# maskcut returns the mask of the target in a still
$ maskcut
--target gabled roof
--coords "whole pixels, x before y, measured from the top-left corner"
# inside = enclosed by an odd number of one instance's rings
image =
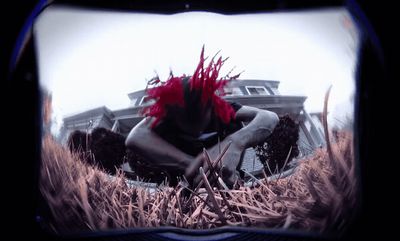
[[[272,88],[278,89],[278,88],[280,81],[270,80],[265,80],[247,79],[237,79],[231,82],[231,86],[261,86],[266,85]],[[144,96],[145,94],[146,96],[145,90],[140,90],[138,91],[132,92],[128,94],[129,99],[131,100],[135,98],[139,98]]]
[[[76,120],[85,119],[86,119],[97,116],[104,115],[108,117],[110,119],[114,118],[114,115],[112,111],[106,107],[105,106],[101,106],[96,108],[81,112],[77,114],[73,114],[68,116],[68,117],[63,118],[64,122],[68,122]]]

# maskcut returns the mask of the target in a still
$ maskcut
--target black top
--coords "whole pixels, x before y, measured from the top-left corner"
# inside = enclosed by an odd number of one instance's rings
[[[212,114],[210,121],[202,135],[198,138],[194,138],[186,135],[179,130],[173,122],[168,119],[164,120],[153,129],[159,136],[180,150],[194,157],[203,151],[203,148],[210,148],[218,143],[218,139],[221,141],[229,135],[242,128],[242,124],[240,121],[234,120],[228,124],[224,124],[219,118]],[[167,177],[168,177],[170,187],[178,184],[178,177],[184,174],[182,170],[157,167],[148,163],[144,166],[137,165],[136,160],[132,167],[137,170],[140,175],[145,178],[155,182],[160,183]],[[228,102],[233,108],[236,113],[242,106],[242,105],[232,102]],[[137,168],[140,167],[141,171]]]
[[[202,152],[203,148],[208,148],[213,146],[218,143],[218,139],[221,141],[229,135],[239,130],[242,126],[241,122],[234,120],[227,124],[223,123],[215,114],[212,114],[211,119],[208,125],[203,133],[198,138],[194,138],[181,133],[174,123],[168,120],[164,121],[154,128],[154,131],[162,138],[184,152],[190,155],[195,156]],[[233,108],[236,113],[243,105],[233,102],[228,102]]]

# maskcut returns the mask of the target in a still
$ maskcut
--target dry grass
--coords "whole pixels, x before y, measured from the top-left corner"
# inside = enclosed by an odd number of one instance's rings
[[[43,146],[40,185],[41,192],[48,205],[48,213],[43,215],[50,228],[57,232],[64,232],[134,227],[148,227],[171,226],[193,229],[208,229],[226,225],[277,228],[286,228],[304,230],[341,232],[353,214],[353,209],[356,205],[356,182],[351,133],[342,133],[340,139],[331,144],[332,155],[331,159],[325,149],[318,150],[306,160],[302,160],[293,175],[275,180],[259,179],[252,188],[242,186],[235,190],[227,190],[223,188],[223,181],[218,182],[218,189],[209,184],[207,175],[203,175],[204,188],[200,188],[190,200],[183,195],[184,186],[179,185],[175,188],[161,186],[154,190],[143,187],[128,186],[123,175],[120,171],[115,178],[111,178],[100,170],[87,165],[80,161],[78,156],[72,154],[49,137],[43,138]]]

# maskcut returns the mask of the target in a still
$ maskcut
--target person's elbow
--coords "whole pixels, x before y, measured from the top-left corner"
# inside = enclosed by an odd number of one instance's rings
[[[136,148],[135,147],[137,143],[138,136],[137,135],[137,131],[132,130],[129,134],[125,141],[125,146],[130,149]]]
[[[135,149],[140,148],[140,144],[143,140],[143,138],[148,130],[145,129],[147,128],[140,123],[132,129],[125,141],[125,146],[130,149]]]
[[[264,110],[263,110],[259,113],[261,120],[262,118],[262,122],[265,126],[267,128],[271,130],[273,130],[278,123],[279,122],[279,118],[277,114],[275,112]]]

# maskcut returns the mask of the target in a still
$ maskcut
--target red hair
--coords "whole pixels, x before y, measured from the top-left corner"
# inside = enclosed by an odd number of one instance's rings
[[[231,105],[221,98],[224,94],[225,96],[224,87],[230,80],[238,78],[240,76],[238,75],[228,78],[218,78],[220,69],[227,59],[222,60],[220,56],[215,63],[213,57],[207,67],[204,65],[205,61],[204,54],[204,46],[203,46],[200,57],[200,61],[194,73],[189,80],[190,90],[192,92],[198,92],[202,94],[200,99],[202,108],[206,107],[207,103],[211,102],[211,105],[215,114],[222,122],[227,124],[235,117],[235,113]],[[183,79],[187,76],[175,77],[171,74],[167,81],[162,82],[157,78],[152,80],[152,84],[158,84],[160,85],[147,90],[148,97],[155,100],[155,104],[144,108],[142,113],[146,115],[155,117],[155,120],[151,127],[153,127],[158,124],[160,120],[166,116],[167,112],[166,106],[171,105],[177,105],[181,107],[185,107]]]

